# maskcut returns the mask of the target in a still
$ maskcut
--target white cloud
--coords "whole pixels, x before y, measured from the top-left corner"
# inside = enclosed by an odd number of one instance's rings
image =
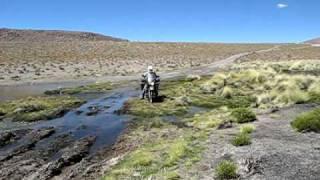
[[[281,9],[289,7],[288,6],[288,4],[279,3],[278,5],[277,3],[277,8]]]

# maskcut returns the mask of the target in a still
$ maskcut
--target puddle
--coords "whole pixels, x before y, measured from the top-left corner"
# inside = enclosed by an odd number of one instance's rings
[[[43,93],[47,90],[51,90],[68,87],[75,87],[83,85],[90,83],[89,81],[78,81],[74,82],[58,82],[50,83],[32,84],[12,85],[7,85],[9,86],[4,85],[0,86],[0,102],[8,100],[12,100],[21,98],[29,96],[34,96],[43,95]]]

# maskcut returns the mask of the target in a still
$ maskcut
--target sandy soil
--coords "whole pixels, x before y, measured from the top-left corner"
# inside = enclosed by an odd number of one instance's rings
[[[252,144],[247,146],[237,147],[231,145],[230,141],[239,131],[238,127],[229,128],[229,129],[218,130],[210,136],[208,143],[208,148],[204,154],[201,162],[197,164],[195,169],[191,172],[184,175],[189,179],[214,179],[214,170],[218,163],[223,160],[232,160],[238,164],[239,168],[239,179],[267,179],[274,180],[295,179],[299,180],[304,179],[312,179],[317,180],[320,176],[320,164],[318,163],[320,159],[320,135],[315,133],[299,133],[293,130],[289,123],[300,113],[315,108],[315,105],[295,105],[291,107],[283,109],[275,113],[259,115],[257,121],[253,123],[256,127],[256,131],[252,135]]]
[[[251,52],[272,47],[274,45],[252,44],[231,44],[197,43],[150,43],[128,42],[107,42],[103,41],[93,42],[86,42],[77,41],[73,42],[50,42],[46,43],[36,42],[0,42],[0,84],[32,82],[77,80],[101,78],[108,76],[124,76],[133,75],[143,72],[148,65],[152,65],[160,72],[170,72],[174,70],[203,66],[226,58],[233,55],[245,52]]]

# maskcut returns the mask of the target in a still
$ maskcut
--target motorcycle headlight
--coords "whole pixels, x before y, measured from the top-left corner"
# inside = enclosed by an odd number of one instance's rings
[[[154,86],[154,82],[151,82],[150,85]]]

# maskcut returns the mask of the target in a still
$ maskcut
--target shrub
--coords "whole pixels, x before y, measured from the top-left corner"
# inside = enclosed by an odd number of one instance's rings
[[[255,126],[252,124],[246,124],[241,126],[240,127],[240,131],[241,133],[245,133],[249,134],[253,132],[254,130],[255,132]]]
[[[320,132],[320,108],[311,111],[300,114],[291,124],[293,128],[300,132],[303,131],[307,131]]]
[[[255,120],[256,120],[256,116],[254,112],[248,108],[235,108],[237,109],[233,109],[231,115],[235,118],[236,122],[241,123],[251,122]]]
[[[250,145],[251,143],[251,138],[248,133],[240,133],[238,134],[232,139],[231,144],[235,146],[241,146]]]
[[[216,168],[215,170],[217,178],[220,179],[232,179],[237,177],[237,169],[238,169],[237,165],[233,162],[229,160],[225,160],[221,162],[220,162]]]

